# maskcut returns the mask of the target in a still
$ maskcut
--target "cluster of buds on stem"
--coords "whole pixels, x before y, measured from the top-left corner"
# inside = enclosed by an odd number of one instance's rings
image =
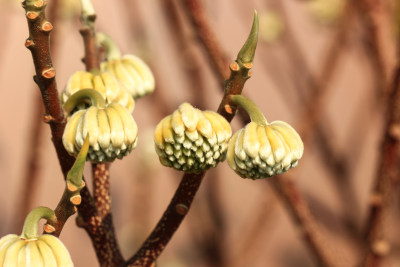
[[[56,220],[55,215],[53,210],[45,207],[39,207],[30,212],[30,213],[26,218],[24,225],[23,230],[21,235],[9,234],[0,239],[0,266],[37,267],[45,267],[49,266],[60,267],[72,267],[74,266],[69,253],[65,246],[57,237],[48,234],[38,235],[38,223],[40,219]]]
[[[120,159],[124,156],[128,155],[136,145],[138,132],[137,126],[132,116],[126,108],[117,103],[106,104],[103,98],[96,90],[89,89],[79,91],[70,97],[64,105],[64,110],[69,111],[74,110],[76,106],[88,99],[90,100],[90,107],[86,109],[76,111],[69,119],[64,131],[63,138],[63,143],[65,148],[69,154],[76,156],[79,152],[84,143],[85,138],[89,137],[89,145],[88,159],[92,162],[101,162],[112,161],[116,158]]]
[[[195,108],[188,103],[182,103],[179,107],[173,114],[166,117],[157,125],[154,136],[156,151],[162,164],[169,167],[186,172],[200,172],[211,167],[215,167],[217,163],[225,159],[228,142],[232,133],[231,127],[224,117],[213,111],[201,111]]]
[[[304,147],[301,139],[297,132],[288,124],[282,121],[275,121],[268,123],[258,107],[250,100],[242,96],[237,95],[231,97],[232,102],[243,107],[249,114],[252,121],[243,128],[236,132],[229,143],[227,159],[229,166],[239,175],[244,178],[258,179],[273,176],[287,171],[298,164],[298,160],[302,157]]]

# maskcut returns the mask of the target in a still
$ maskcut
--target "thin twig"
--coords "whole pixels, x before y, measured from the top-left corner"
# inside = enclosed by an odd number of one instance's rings
[[[193,26],[197,32],[197,36],[200,40],[200,43],[204,46],[208,56],[210,64],[218,78],[218,82],[224,82],[228,74],[228,70],[226,67],[229,60],[223,50],[220,46],[216,36],[212,30],[211,31],[212,27],[208,23],[207,16],[203,6],[198,0],[181,0],[188,13],[191,22]]]
[[[41,158],[39,151],[41,139],[43,132],[43,108],[42,99],[39,94],[35,93],[33,107],[32,118],[29,133],[32,133],[29,140],[29,144],[27,146],[27,153],[25,171],[22,178],[23,191],[19,198],[21,198],[19,202],[19,208],[15,210],[18,214],[14,217],[19,221],[15,225],[20,229],[24,223],[25,217],[30,211],[33,198],[36,191],[36,187],[40,178],[39,175],[39,162]],[[50,6],[49,15],[49,21],[57,22],[58,18],[58,10],[59,12],[58,4],[59,0],[53,0]],[[53,33],[50,42],[50,48],[53,56],[53,60],[57,49],[56,45],[57,34]]]
[[[55,79],[55,70],[52,64],[50,53],[49,40],[49,35],[53,27],[51,23],[46,20],[45,13],[46,2],[39,0],[27,0],[21,3],[26,11],[29,33],[29,37],[26,41],[25,46],[31,51],[35,68],[36,75],[34,77],[35,82],[39,86],[45,109],[45,114],[44,118],[46,122],[50,124],[53,144],[54,144],[61,168],[65,179],[69,170],[72,166],[74,162],[74,158],[67,154],[62,143],[62,137],[65,125],[65,120],[63,111],[59,101],[57,86]],[[56,236],[60,232],[68,217],[75,212],[73,205],[68,201],[61,201],[63,208],[57,207],[55,213],[57,217],[57,223],[51,226],[55,227]],[[87,193],[85,187],[82,191]]]
[[[393,193],[393,184],[399,183],[400,171],[400,82],[400,57],[398,57],[398,62],[393,79],[391,93],[388,101],[387,118],[380,160],[373,191],[371,194],[369,212],[367,223],[366,235],[368,242],[368,251],[364,262],[364,266],[373,267],[383,266],[384,257],[389,253],[390,246],[385,236],[385,230],[387,225],[388,213],[391,206],[391,197]]]
[[[316,224],[307,206],[294,183],[289,180],[284,180],[280,178],[275,180],[277,185],[280,185],[275,187],[280,197],[287,203],[288,211],[294,216],[292,216],[301,227],[308,230],[308,231],[304,239],[320,263],[321,263],[325,266],[334,266],[333,261],[328,255],[325,247],[320,240],[320,235],[314,226]],[[223,61],[219,54],[214,54],[213,52],[215,47],[217,47],[219,51],[221,50],[208,24],[204,9],[199,0],[182,0],[184,5],[187,9],[187,13],[192,21],[198,35],[209,56],[213,66],[219,66],[218,62]],[[323,77],[330,76],[325,74]],[[295,199],[299,201],[292,201]],[[227,104],[226,102],[221,105]]]
[[[197,174],[193,173],[185,173],[180,184],[177,189],[167,209],[153,231],[136,254],[127,261],[127,266],[151,266],[155,260],[161,253],[185,217],[191,205],[195,195],[199,188],[202,180],[205,174],[205,171]],[[245,50],[242,49],[239,53],[237,61],[233,62],[230,66],[231,74],[225,85],[225,93],[217,112],[226,118],[229,122],[233,119],[236,109],[230,101],[230,95],[235,94],[241,94],[245,83],[251,76],[250,70],[254,56],[258,30],[258,22],[255,18],[250,36],[244,46]]]
[[[206,188],[206,206],[209,212],[210,222],[207,226],[212,229],[206,234],[202,236],[198,243],[199,248],[208,266],[215,266],[222,267],[226,265],[223,252],[226,248],[225,240],[224,236],[226,231],[225,222],[223,215],[223,210],[221,206],[220,195],[220,189],[218,175],[218,169],[214,169],[210,174],[205,184]],[[167,0],[163,2],[164,4],[164,9],[169,23],[174,31],[176,38],[174,38],[177,48],[181,51],[185,49],[187,56],[180,62],[189,80],[193,98],[193,106],[202,107],[206,102],[206,93],[202,76],[202,69],[201,64],[191,48],[188,36],[184,32],[183,22],[179,17],[179,7],[175,1],[171,0]],[[199,227],[204,228],[205,224],[199,224]]]

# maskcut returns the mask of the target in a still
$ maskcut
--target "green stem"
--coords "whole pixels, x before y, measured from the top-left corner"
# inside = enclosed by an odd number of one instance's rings
[[[96,39],[97,43],[103,46],[105,46],[104,47],[106,51],[107,59],[110,60],[120,59],[121,57],[121,53],[118,47],[115,42],[114,42],[110,36],[104,33],[96,33]]]
[[[75,109],[75,107],[79,105],[84,103],[101,108],[103,108],[107,105],[104,99],[100,93],[93,89],[82,89],[73,94],[71,97],[70,96],[64,105],[63,104],[64,111],[68,114]]]
[[[67,175],[67,184],[72,182],[72,184],[80,189],[83,180],[82,179],[84,168],[89,147],[89,132],[82,147],[79,153],[76,158],[74,164],[70,170]]]
[[[38,207],[34,209],[28,214],[28,215],[25,220],[21,237],[27,240],[30,240],[37,239],[39,235],[38,234],[38,224],[41,219],[45,219],[49,221],[56,222],[57,218],[55,215],[54,211],[49,208],[45,207]]]
[[[230,98],[232,102],[244,108],[249,115],[252,121],[258,124],[263,125],[267,125],[267,121],[262,112],[254,102],[247,98],[241,95],[231,95]]]

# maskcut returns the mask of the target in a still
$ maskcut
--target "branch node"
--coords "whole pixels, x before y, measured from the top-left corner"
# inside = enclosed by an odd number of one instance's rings
[[[46,1],[40,0],[41,1],[36,1],[34,4],[34,6],[38,8],[43,7],[46,3]]]
[[[43,122],[48,123],[48,124],[53,122],[57,122],[57,120],[49,114],[44,114],[43,117]]]
[[[74,196],[73,195],[70,199],[70,202],[75,205],[80,205],[82,200],[81,196],[79,194]]]
[[[48,21],[47,21],[43,23],[42,26],[42,30],[46,32],[49,32],[53,29],[53,25]]]
[[[26,13],[26,17],[31,20],[34,20],[38,18],[39,14],[38,12],[33,11],[29,11],[27,12]]]
[[[52,67],[49,68],[44,70],[43,69],[42,76],[47,79],[51,79],[55,77],[55,69]]]
[[[68,191],[73,192],[78,190],[78,187],[77,187],[71,183],[67,183],[67,187]]]
[[[246,63],[242,65],[247,69],[251,69],[253,65],[253,63],[252,62],[248,62],[250,63]]]
[[[43,228],[44,230],[47,234],[51,234],[51,233],[55,232],[56,228],[55,230],[55,227],[49,224],[45,224]]]
[[[189,210],[188,206],[184,205],[186,204],[179,203],[181,204],[177,204],[175,208],[176,212],[180,215],[185,215],[188,211]]]
[[[32,39],[28,38],[25,43],[25,47],[29,49],[33,46],[35,45],[35,44]]]
[[[230,67],[230,70],[235,72],[239,71],[240,68],[237,62],[232,62],[229,67]]]
[[[227,103],[224,107],[226,112],[230,114],[234,114],[233,113],[232,107],[228,104]]]

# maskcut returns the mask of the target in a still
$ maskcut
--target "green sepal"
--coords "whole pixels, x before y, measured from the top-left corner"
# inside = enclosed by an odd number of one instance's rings
[[[243,64],[245,64],[252,63],[254,59],[256,47],[257,47],[259,23],[258,20],[258,15],[256,10],[254,14],[253,24],[249,35],[245,43],[239,52],[237,58],[238,63]]]

